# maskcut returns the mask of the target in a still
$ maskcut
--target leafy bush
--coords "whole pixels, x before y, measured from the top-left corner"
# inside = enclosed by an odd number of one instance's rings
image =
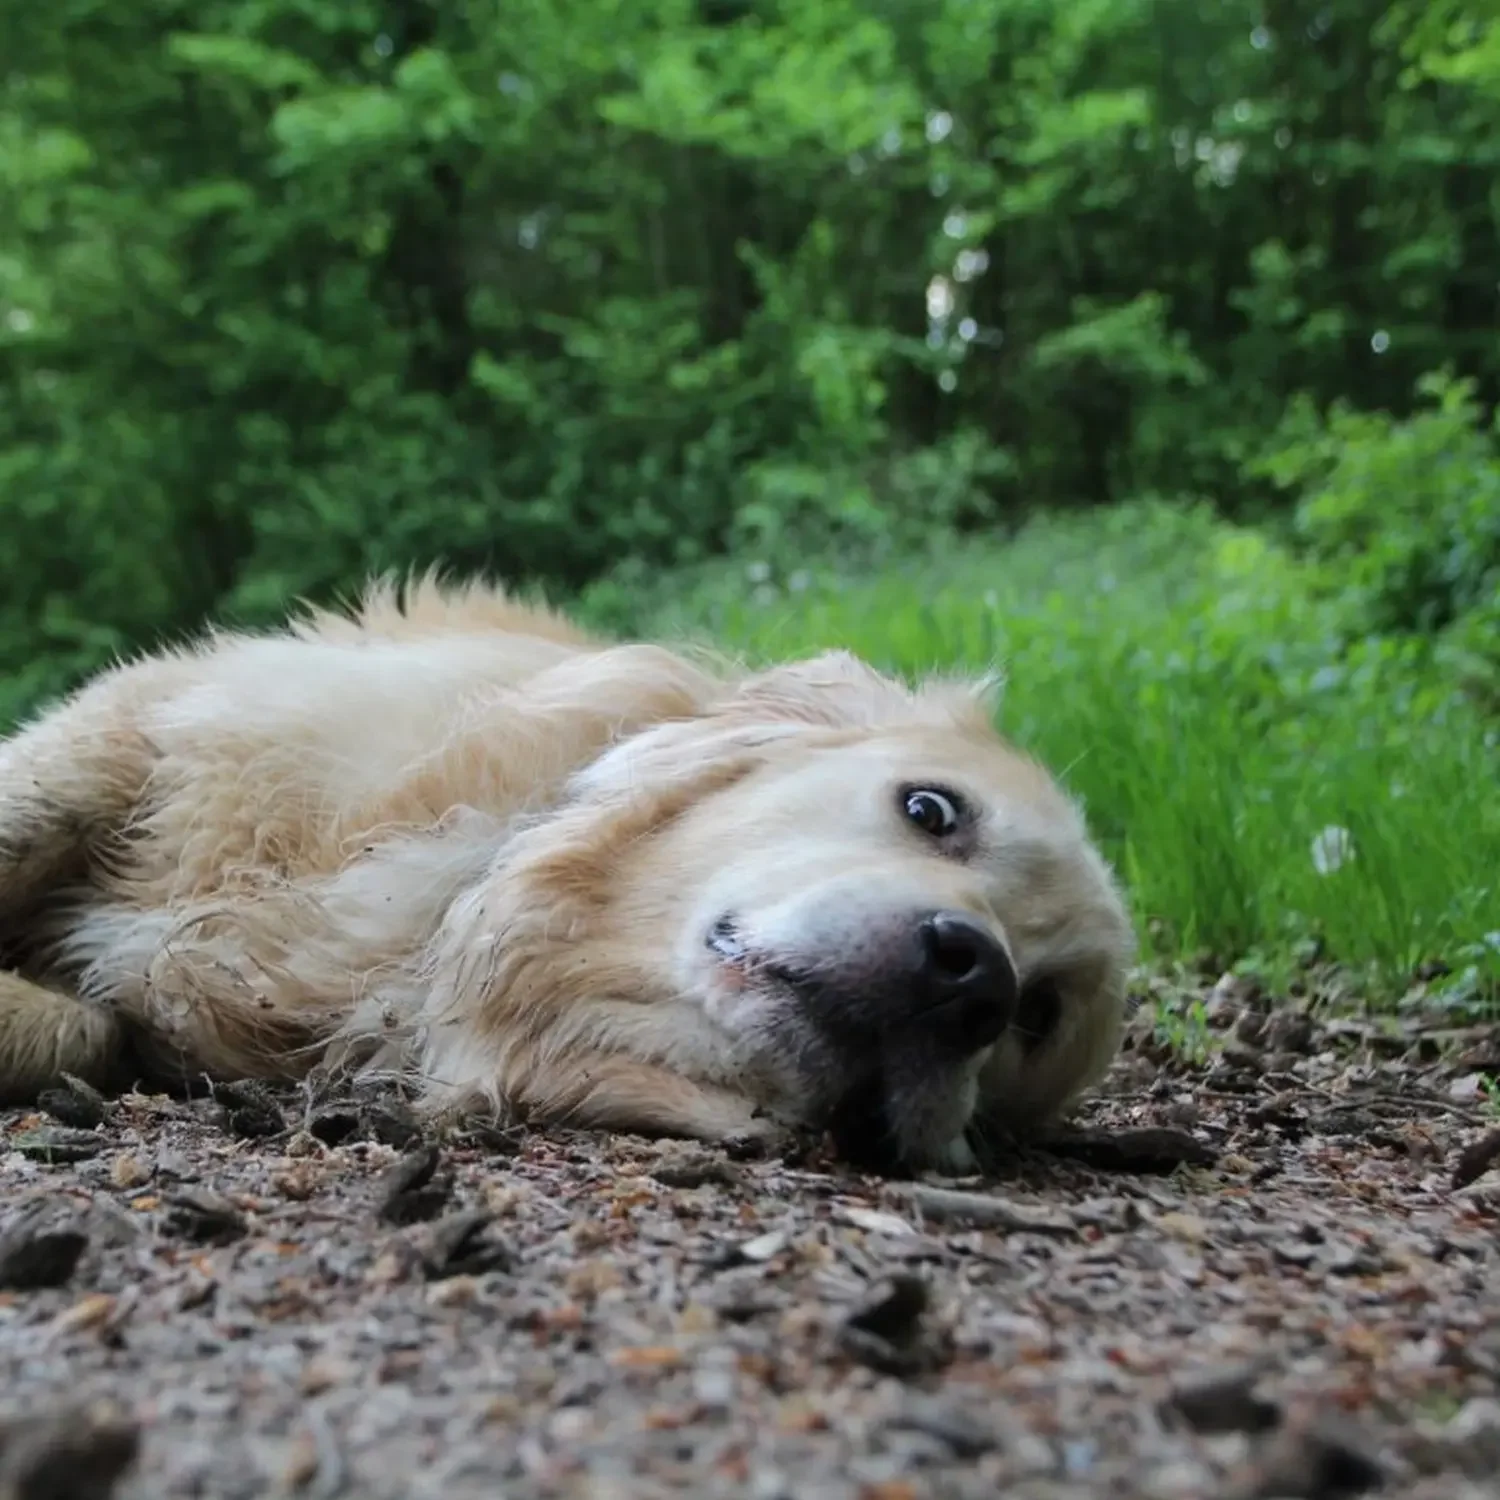
[[[1500,705],[1500,414],[1486,415],[1472,382],[1441,372],[1423,378],[1418,387],[1425,404],[1410,418],[1356,411],[1341,401],[1322,415],[1306,397],[1295,401],[1276,438],[1253,466],[1295,496],[1294,533],[1319,570],[1319,588],[1339,601],[1339,622],[1356,641],[1369,635],[1432,641],[1439,662],[1459,670],[1470,689]]]

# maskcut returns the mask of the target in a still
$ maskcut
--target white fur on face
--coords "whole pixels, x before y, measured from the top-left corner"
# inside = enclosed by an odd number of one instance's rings
[[[855,1061],[820,1040],[800,998],[775,976],[779,967],[827,974],[844,984],[881,986],[880,955],[899,946],[921,914],[937,909],[961,911],[981,921],[1011,954],[1020,976],[1058,975],[1065,1003],[1055,1033],[1034,1047],[1008,1034],[969,1058],[911,1060],[912,1074],[897,1079],[888,1102],[902,1153],[913,1162],[969,1161],[964,1135],[976,1116],[991,1110],[1010,1121],[1047,1118],[1098,1073],[1114,1049],[1130,930],[1107,869],[1090,846],[1077,813],[1034,769],[997,747],[930,731],[872,733],[853,742],[786,742],[753,774],[691,807],[658,835],[632,851],[621,882],[622,920],[670,936],[670,985],[675,994],[691,998],[711,1027],[753,1053],[764,1075],[777,1080],[780,1109],[792,1117],[815,1118],[839,1097]],[[971,835],[955,849],[942,851],[901,817],[901,788],[931,785],[957,789],[978,815]],[[706,938],[725,916],[732,917],[737,951],[719,952]]]

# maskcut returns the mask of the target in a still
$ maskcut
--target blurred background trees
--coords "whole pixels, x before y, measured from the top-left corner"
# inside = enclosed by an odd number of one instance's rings
[[[1500,7],[1400,0],[293,0],[53,0],[8,8],[0,39],[0,712],[15,712],[119,651],[186,632],[208,615],[256,622],[297,594],[328,596],[377,569],[441,562],[570,589],[714,558],[890,557],[957,530],[1006,528],[1036,508],[1098,507],[1138,496],[1204,497],[1227,516],[1281,526],[1309,561],[1335,563],[1369,629],[1451,633],[1472,674],[1500,658],[1500,499],[1491,416],[1500,387]]]

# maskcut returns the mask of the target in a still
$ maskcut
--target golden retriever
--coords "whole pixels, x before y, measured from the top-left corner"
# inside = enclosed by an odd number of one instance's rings
[[[223,631],[113,667],[0,746],[0,1095],[23,1101],[65,1071],[103,1083],[176,1069],[210,1077],[303,1078],[315,1065],[404,1069],[428,1108],[712,1140],[827,1129],[846,1153],[911,1169],[971,1167],[973,1132],[989,1120],[1014,1130],[1049,1121],[1107,1068],[1120,1034],[1133,933],[1115,880],[1058,783],[994,731],[992,683],[933,680],[909,687],[838,651],[753,672],[657,644],[596,641],[559,614],[483,584],[447,585],[425,577],[403,589],[380,583],[349,613],[310,609],[271,634]]]

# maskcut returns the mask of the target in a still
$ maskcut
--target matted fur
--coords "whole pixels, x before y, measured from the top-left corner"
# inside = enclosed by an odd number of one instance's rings
[[[908,915],[945,907],[974,915],[1002,941],[1024,983],[1048,975],[1062,1008],[1046,1037],[1011,1033],[955,1066],[908,1047],[886,1069],[890,1124],[905,1162],[966,1162],[965,1133],[989,1116],[1020,1127],[1052,1117],[1101,1074],[1116,1047],[1131,938],[1120,896],[1077,811],[1046,772],[995,734],[992,685],[935,679],[911,688],[838,651],[758,672],[653,644],[597,641],[560,615],[480,583],[448,588],[428,577],[403,590],[382,582],[350,612],[310,611],[271,635],[223,631],[109,670],[0,745],[0,949],[0,1095],[24,1099],[64,1071],[113,1082],[136,1070],[292,1078],[340,1059],[415,1072],[431,1108],[487,1106],[509,1116],[718,1138],[820,1121],[844,1094],[854,1061],[828,1045],[774,971],[787,963],[855,988],[894,948]],[[900,817],[898,790],[907,785],[960,785],[978,820],[964,848],[937,849]],[[704,942],[718,915],[732,913],[749,946],[730,963]]]

